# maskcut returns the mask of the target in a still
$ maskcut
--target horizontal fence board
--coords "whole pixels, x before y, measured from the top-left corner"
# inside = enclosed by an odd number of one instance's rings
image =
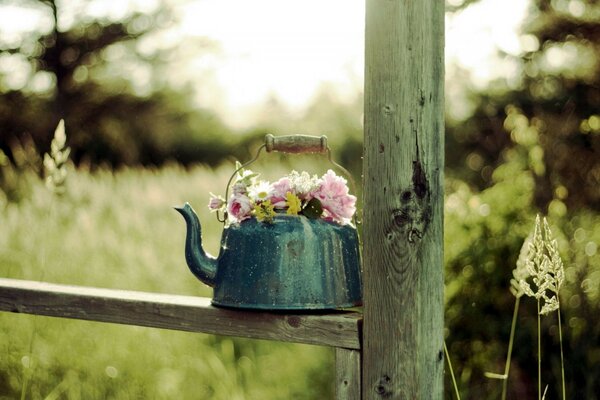
[[[360,349],[360,336],[361,314],[354,312],[317,313],[291,313],[236,310],[214,307],[207,298],[65,285],[31,281],[0,278],[0,311],[124,324],[221,335],[273,340],[354,349]]]

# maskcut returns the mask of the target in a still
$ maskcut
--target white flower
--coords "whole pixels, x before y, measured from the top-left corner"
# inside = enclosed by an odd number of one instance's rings
[[[248,188],[248,194],[250,198],[255,202],[261,202],[267,200],[271,194],[272,188],[268,181],[259,181],[257,184],[253,185]]]
[[[304,199],[313,192],[318,189],[322,181],[314,174],[312,178],[305,170],[300,174],[295,170],[290,173],[289,177],[291,185],[291,188],[294,192],[299,198]]]

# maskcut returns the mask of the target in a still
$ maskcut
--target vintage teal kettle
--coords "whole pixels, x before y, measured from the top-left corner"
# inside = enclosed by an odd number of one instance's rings
[[[219,254],[216,258],[206,253],[202,247],[201,224],[192,207],[188,203],[175,209],[184,217],[187,226],[185,245],[185,259],[190,270],[202,282],[214,288],[213,305],[249,309],[278,310],[301,310],[346,308],[361,305],[361,269],[358,234],[352,223],[343,225],[323,219],[310,219],[302,215],[276,214],[269,223],[260,222],[254,217],[224,227],[221,240]],[[331,159],[326,137],[319,137],[300,135],[275,137],[267,134],[265,142],[251,162],[257,159],[262,149],[292,153],[327,153]]]

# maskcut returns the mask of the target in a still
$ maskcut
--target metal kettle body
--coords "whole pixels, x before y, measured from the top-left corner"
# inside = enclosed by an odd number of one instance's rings
[[[207,254],[202,247],[200,220],[187,202],[183,207],[175,208],[183,215],[187,225],[186,246],[186,261],[193,274],[204,283],[214,288],[213,305],[238,308],[274,310],[336,309],[361,305],[361,285],[360,260],[357,230],[351,225],[342,225],[324,220],[281,214],[276,215],[271,223],[260,222],[253,218],[230,225],[223,230],[219,256],[215,258]]]

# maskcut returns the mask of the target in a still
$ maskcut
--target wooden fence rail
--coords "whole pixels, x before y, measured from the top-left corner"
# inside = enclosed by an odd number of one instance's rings
[[[337,400],[360,400],[361,336],[362,314],[355,312],[320,313],[290,313],[235,310],[213,307],[209,298],[66,285],[32,281],[0,278],[0,311],[132,325],[213,334],[335,347],[335,391]]]
[[[242,311],[213,307],[208,298],[107,289],[64,285],[30,281],[0,278],[0,311],[133,325],[185,331],[319,345],[358,350],[360,346],[360,330],[361,314],[352,312],[313,314]]]

